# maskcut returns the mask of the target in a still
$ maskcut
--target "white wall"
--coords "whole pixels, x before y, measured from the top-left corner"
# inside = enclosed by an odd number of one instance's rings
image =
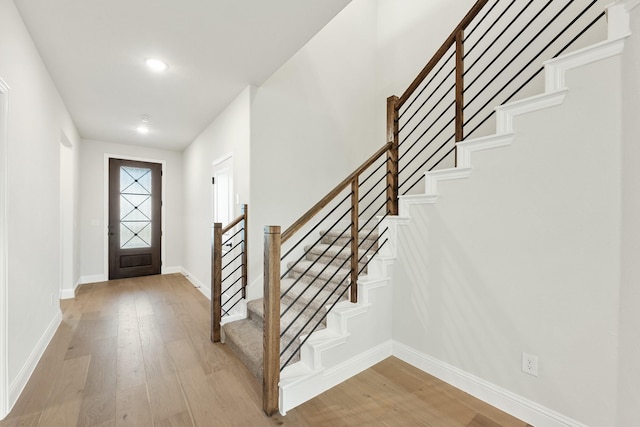
[[[620,355],[618,401],[618,426],[627,426],[637,423],[640,400],[640,369],[637,364],[640,359],[640,341],[638,337],[638,325],[640,325],[640,264],[637,257],[640,252],[640,182],[638,163],[640,156],[640,146],[637,139],[640,134],[640,122],[637,115],[640,110],[640,46],[640,8],[636,7],[631,14],[631,28],[633,36],[627,40],[623,55],[622,82],[623,86],[622,113],[623,144],[622,149],[622,205],[621,256],[620,321]]]
[[[401,233],[394,299],[394,339],[421,352],[587,425],[611,426],[616,414],[619,257],[620,253],[620,116],[619,57],[570,72],[568,79],[570,93],[562,106],[516,118],[516,142],[508,148],[474,154],[470,179],[439,183],[440,197],[435,205],[411,208],[412,223]],[[530,376],[519,371],[522,351],[539,357],[539,377]]]
[[[60,131],[64,132],[73,144],[78,140],[77,133],[66,109],[12,1],[0,0],[0,76],[9,85],[8,158],[8,261],[8,368],[11,404],[16,399],[60,319],[60,311],[57,301],[60,290],[60,164],[59,159]]]
[[[86,283],[96,281],[107,280],[108,274],[106,266],[108,255],[105,247],[106,243],[107,227],[105,215],[108,202],[105,193],[109,173],[105,169],[105,155],[151,161],[166,162],[166,166],[163,171],[163,221],[164,225],[162,255],[163,263],[162,272],[179,272],[182,265],[183,234],[182,223],[183,219],[182,196],[182,153],[165,150],[90,140],[83,140],[80,158],[80,199],[81,203],[80,216],[81,240],[80,244],[81,262],[81,282]]]
[[[250,203],[249,181],[250,173],[249,147],[250,141],[250,112],[253,87],[247,87],[189,146],[184,152],[184,182],[183,186],[184,202],[184,242],[183,267],[190,280],[205,292],[209,292],[211,283],[211,230],[213,214],[212,187],[211,179],[213,162],[230,154],[233,154],[234,186],[240,204]],[[251,205],[249,205],[249,217],[252,218]],[[240,215],[238,205],[234,214]],[[255,245],[259,242],[252,242],[251,245]]]
[[[251,197],[252,220],[251,239],[254,243],[262,242],[264,225],[280,225],[285,229],[381,146],[384,141],[384,134],[376,136],[374,132],[375,110],[376,102],[385,103],[384,99],[375,100],[375,52],[376,2],[359,0],[352,2],[295,55],[256,90],[251,109]],[[252,264],[262,266],[262,245],[252,246]]]

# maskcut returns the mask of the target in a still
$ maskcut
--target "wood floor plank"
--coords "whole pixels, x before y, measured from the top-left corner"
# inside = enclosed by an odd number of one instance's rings
[[[267,426],[303,427],[396,426],[475,427],[526,427],[524,423],[393,357],[386,360],[281,416],[267,417],[262,411],[261,385],[225,344],[209,342],[209,301],[180,274],[112,281],[82,286],[74,299],[61,302],[63,321],[12,412],[0,423],[0,427],[30,426],[35,427],[85,427],[146,426],[160,427]]]
[[[119,391],[116,404],[116,426],[121,427],[127,427],[152,426],[153,422],[147,388],[146,384],[140,384],[140,385]]]
[[[115,425],[116,409],[115,394],[111,393],[102,393],[98,394],[87,395],[83,397],[78,418],[77,427],[89,427],[103,425]]]
[[[148,389],[149,397],[154,423],[161,423],[182,412],[189,412],[187,404],[178,379],[173,373],[164,377],[148,379]]]
[[[74,400],[67,400],[56,404],[48,405],[43,412],[41,417],[38,422],[38,425],[42,426],[57,427],[63,427],[76,426],[78,422],[82,401],[82,397]]]
[[[116,384],[118,389],[123,390],[136,386],[146,384],[146,376],[142,348],[140,340],[139,329],[136,327],[128,327],[125,329],[120,329],[118,335]],[[134,322],[137,326],[137,317]]]

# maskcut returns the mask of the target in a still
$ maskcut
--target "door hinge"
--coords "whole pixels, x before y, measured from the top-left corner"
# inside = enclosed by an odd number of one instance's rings
[[[163,176],[163,170],[161,170],[160,173],[161,176]]]
[[[215,177],[212,177],[212,184],[216,185],[215,184]]]

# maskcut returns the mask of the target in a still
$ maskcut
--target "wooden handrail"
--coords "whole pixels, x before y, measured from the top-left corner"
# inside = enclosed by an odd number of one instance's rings
[[[351,184],[355,178],[356,178],[391,148],[392,143],[387,143],[358,168],[340,183],[324,197],[282,233],[282,243],[289,239],[292,235],[305,225],[309,221],[323,208],[341,192]]]
[[[444,56],[449,48],[456,42],[456,38],[460,32],[466,28],[478,14],[480,10],[484,7],[488,0],[478,0],[471,9],[446,40],[426,65],[399,99],[396,108],[401,108],[411,95]]]
[[[228,232],[235,226],[245,219],[245,214],[243,211],[243,214],[242,214],[230,222],[229,224],[222,228],[222,234],[224,234]]]

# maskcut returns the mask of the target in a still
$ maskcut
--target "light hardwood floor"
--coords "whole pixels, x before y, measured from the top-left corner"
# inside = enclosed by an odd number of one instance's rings
[[[401,426],[474,427],[527,426],[522,422],[493,408],[394,358],[390,358],[282,416],[266,417],[261,410],[261,386],[225,345],[209,342],[209,301],[182,276],[177,274],[121,280],[82,286],[75,299],[62,302],[64,319],[13,410],[0,426],[64,427],[69,426],[302,426]]]

